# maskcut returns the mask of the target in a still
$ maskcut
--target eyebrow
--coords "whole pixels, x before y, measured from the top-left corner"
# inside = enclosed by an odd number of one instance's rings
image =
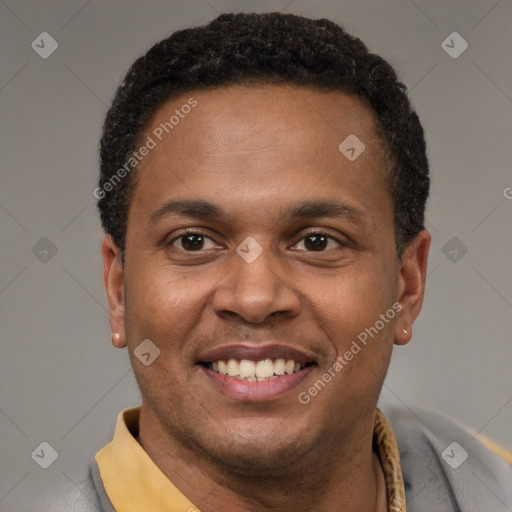
[[[283,213],[283,218],[296,219],[307,219],[323,217],[336,218],[345,218],[354,223],[358,223],[364,220],[366,216],[362,211],[352,206],[334,201],[323,201],[304,201],[289,207]],[[222,208],[208,201],[203,200],[182,199],[178,200],[172,200],[165,203],[157,210],[150,215],[150,223],[157,223],[163,218],[169,215],[185,216],[201,220],[219,220],[228,216]]]

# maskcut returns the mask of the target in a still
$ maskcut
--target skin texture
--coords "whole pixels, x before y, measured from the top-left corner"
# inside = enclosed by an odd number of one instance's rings
[[[412,325],[422,306],[430,234],[425,230],[418,234],[398,260],[395,247],[392,202],[387,186],[388,161],[369,109],[358,99],[342,93],[287,86],[234,86],[190,93],[168,102],[157,111],[141,141],[193,96],[198,104],[139,164],[135,190],[129,209],[124,269],[112,238],[106,234],[103,244],[104,280],[109,302],[111,328],[120,336],[112,342],[119,347],[127,345],[142,397],[139,442],[159,467],[188,498],[203,511],[337,511],[386,510],[382,469],[371,447],[375,409],[394,345],[409,343]],[[278,398],[259,402],[232,399],[210,381],[197,363],[202,351],[237,342],[255,346],[269,341],[298,349],[314,357],[316,365],[301,383]],[[375,323],[397,301],[403,308],[306,406],[298,401],[298,394],[309,389],[350,347],[357,335]],[[210,201],[225,212],[219,219],[199,218],[170,214],[151,224],[150,216],[172,198]],[[285,215],[286,209],[304,201],[337,201],[358,210],[359,216],[290,218]],[[148,337],[161,349],[160,357],[146,367],[132,353]],[[349,134],[355,134],[367,147],[352,163],[337,148]],[[248,264],[235,250],[250,235],[264,250],[256,260]],[[197,251],[178,238],[186,227],[207,236]],[[328,234],[328,243],[316,250],[306,235]]]

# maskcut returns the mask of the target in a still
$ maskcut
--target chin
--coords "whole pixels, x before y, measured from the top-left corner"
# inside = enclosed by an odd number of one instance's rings
[[[301,456],[294,447],[288,444],[284,444],[280,446],[262,449],[261,445],[240,446],[236,447],[231,443],[223,449],[217,446],[215,450],[209,452],[210,457],[215,461],[217,465],[223,466],[231,472],[252,477],[265,475],[267,477],[270,475],[276,476],[280,474],[289,474],[289,468],[296,465]]]
[[[257,422],[251,426],[246,425],[242,428],[226,429],[221,433],[217,433],[219,437],[213,437],[216,432],[212,431],[210,436],[202,438],[198,443],[211,460],[217,464],[241,475],[253,476],[266,475],[289,474],[290,467],[297,466],[300,461],[312,450],[317,443],[311,437],[311,430],[300,428],[293,433],[282,428],[283,421],[280,420],[281,425],[277,422],[267,423],[266,428],[262,426],[257,426]]]

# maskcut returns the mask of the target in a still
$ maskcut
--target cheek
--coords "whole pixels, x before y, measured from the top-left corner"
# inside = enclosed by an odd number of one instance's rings
[[[332,358],[322,370],[326,372],[332,371],[336,374],[335,383],[331,390],[337,396],[344,396],[344,400],[351,403],[365,396],[376,397],[386,374],[393,346],[396,311],[393,307],[394,299],[392,280],[389,273],[384,273],[379,265],[357,268],[353,267],[345,273],[341,270],[337,277],[325,282],[321,290],[317,289],[315,298],[309,298],[314,306],[315,322],[323,332],[330,345]],[[333,368],[336,360],[340,364]]]
[[[334,283],[319,296],[316,305],[316,323],[323,331],[331,347],[332,359],[322,368],[323,372],[333,373],[337,376],[332,379],[335,384],[331,387],[332,399],[341,406],[353,405],[359,400],[364,401],[370,397],[377,398],[388,368],[393,346],[396,311],[391,287],[384,282],[379,282],[367,275],[367,277],[353,280],[349,278]]]
[[[152,268],[148,265],[143,268],[132,268],[126,271],[126,294],[125,317],[126,333],[128,345],[133,350],[143,339],[151,339],[162,352],[168,349],[170,335],[175,338],[177,331],[181,331],[186,327],[185,323],[189,318],[190,314],[184,314],[185,311],[190,312],[193,299],[187,286],[183,286],[179,280],[173,280],[158,269]],[[132,280],[129,276],[136,276]]]
[[[380,267],[362,266],[353,266],[349,269],[341,269],[333,279],[324,280],[321,285],[310,289],[310,300],[315,309],[315,313],[319,319],[319,324],[332,330],[335,337],[355,337],[365,329],[374,325],[377,320],[391,308],[394,300],[393,285],[389,278],[390,274],[384,272]],[[384,326],[380,326],[382,331],[389,330],[391,320]]]
[[[191,399],[187,391],[187,383],[192,369],[190,365],[190,347],[187,342],[200,318],[201,298],[201,291],[193,280],[171,275],[169,267],[151,267],[147,264],[131,269],[128,274],[137,278],[126,280],[126,333],[131,362],[136,379],[144,397],[151,403],[156,410],[163,407],[170,416],[184,407],[184,402]],[[157,357],[148,365],[136,355],[142,351],[137,350],[143,340],[150,340],[157,348]]]

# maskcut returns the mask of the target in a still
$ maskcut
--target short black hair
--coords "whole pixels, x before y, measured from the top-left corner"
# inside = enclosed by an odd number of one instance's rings
[[[132,173],[126,163],[140,142],[141,135],[157,109],[170,99],[189,91],[214,87],[241,84],[289,84],[332,91],[338,90],[359,97],[375,115],[377,132],[386,146],[391,162],[389,189],[393,201],[396,246],[399,257],[412,238],[424,228],[424,213],[429,190],[429,169],[423,130],[417,115],[410,104],[405,87],[398,79],[392,66],[381,57],[370,52],[361,40],[348,34],[342,27],[327,19],[311,19],[296,15],[276,13],[223,13],[206,25],[178,31],[151,47],[147,53],[135,61],[117,90],[105,120],[100,146],[100,179],[95,193],[104,230],[112,236],[116,245],[124,252],[129,203],[136,181],[136,164]]]

